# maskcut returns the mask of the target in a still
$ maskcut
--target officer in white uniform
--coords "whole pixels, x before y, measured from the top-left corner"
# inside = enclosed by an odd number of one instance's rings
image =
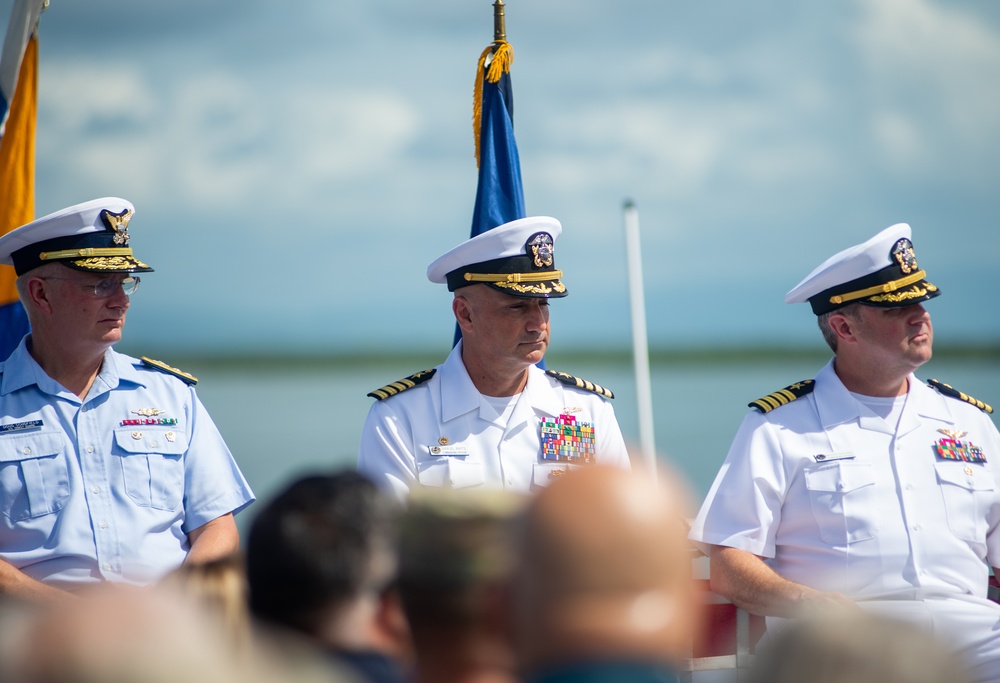
[[[62,597],[64,592],[103,582],[149,584],[186,562],[208,561],[239,549],[239,537],[233,515],[254,501],[253,494],[212,420],[194,391],[195,377],[148,358],[138,359],[114,351],[141,274],[153,270],[133,255],[128,228],[135,209],[124,199],[108,197],[69,207],[21,227],[0,238],[0,263],[15,267],[19,295],[33,329],[0,367],[0,593],[30,599]]]
[[[460,488],[483,486],[526,492],[545,485],[568,469],[597,462],[629,468],[627,452],[610,400],[614,395],[605,388],[567,374],[538,368],[549,343],[549,300],[568,294],[554,263],[554,243],[562,231],[559,221],[548,217],[531,217],[507,223],[463,242],[428,266],[429,280],[448,285],[462,338],[442,366],[415,374],[368,394],[378,400],[371,408],[362,432],[357,468],[402,498],[414,485]]]
[[[898,224],[828,259],[785,296],[788,303],[809,302],[836,357],[817,374],[748,404],[755,410],[746,416],[693,526],[690,535],[710,553],[712,588],[752,612],[767,615],[769,628],[808,609],[855,606],[923,624],[965,660],[975,681],[1000,681],[1000,606],[986,599],[990,565],[1000,565],[1000,438],[987,405],[934,380],[925,385],[912,372],[931,357],[933,330],[923,302],[941,294],[918,266],[907,224]]]

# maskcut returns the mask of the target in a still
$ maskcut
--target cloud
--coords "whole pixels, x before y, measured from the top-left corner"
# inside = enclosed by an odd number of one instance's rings
[[[964,179],[981,184],[981,164],[985,162],[998,141],[996,122],[1000,117],[1000,92],[995,85],[1000,66],[1000,30],[965,9],[927,0],[884,0],[880,2],[859,2],[861,16],[855,32],[867,65],[868,93],[872,103],[872,135],[894,171],[910,176],[927,176],[943,165],[965,166],[959,172]],[[960,164],[954,160],[959,153],[965,160]]]

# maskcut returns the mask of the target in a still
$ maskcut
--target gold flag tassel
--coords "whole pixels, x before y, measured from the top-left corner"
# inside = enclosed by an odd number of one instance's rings
[[[483,76],[485,70],[485,78],[491,83],[497,83],[504,73],[509,74],[514,59],[512,46],[505,40],[497,40],[483,51],[478,62],[474,89],[473,112],[473,129],[475,144],[475,153],[477,169],[480,165],[480,143],[482,118]],[[487,66],[486,62],[492,53],[492,58]]]

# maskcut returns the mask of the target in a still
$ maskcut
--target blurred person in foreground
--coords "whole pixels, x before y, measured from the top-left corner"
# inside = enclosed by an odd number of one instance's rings
[[[216,623],[219,631],[228,637],[228,641],[237,652],[244,650],[249,644],[251,633],[248,599],[248,590],[244,564],[241,555],[234,553],[223,557],[200,563],[187,563],[166,575],[157,585],[159,590],[191,603],[194,609],[203,612],[206,620]]]
[[[297,633],[329,653],[331,660],[352,670],[369,683],[400,683],[411,664],[409,633],[395,585],[397,564],[395,545],[399,510],[395,501],[379,491],[369,479],[352,470],[328,475],[308,475],[294,481],[275,496],[254,518],[248,537],[246,559],[252,616],[264,623]]]
[[[183,563],[210,560],[235,551],[240,543],[234,514],[254,501],[253,494],[212,420],[195,393],[195,377],[149,358],[135,359],[112,350],[121,339],[126,316],[141,273],[153,270],[133,255],[128,231],[135,208],[126,200],[110,197],[75,205],[36,220],[0,238],[0,267],[14,266],[19,297],[32,328],[0,369],[0,593],[30,599],[59,598],[67,592],[105,582],[148,585]]]
[[[749,683],[969,683],[969,679],[957,659],[932,635],[910,623],[854,611],[814,614],[797,622],[794,628],[783,629],[759,649],[749,675]]]
[[[313,653],[258,639],[249,648],[233,649],[227,633],[190,600],[178,599],[175,593],[156,588],[109,587],[106,583],[80,595],[75,601],[23,603],[17,614],[4,615],[0,628],[0,680],[11,683],[166,683],[210,681],[214,683],[269,683],[277,681],[296,683],[357,683],[356,679],[339,675]]]
[[[357,466],[380,486],[403,498],[413,486],[460,488],[483,486],[526,492],[542,487],[569,468],[597,463],[629,468],[628,454],[610,401],[612,391],[568,374],[539,368],[550,342],[549,300],[568,295],[554,260],[555,243],[563,227],[552,217],[530,217],[504,224],[465,241],[428,266],[428,280],[446,285],[453,294],[452,307],[462,338],[442,365],[412,375],[368,394],[376,399],[363,426]]]
[[[692,527],[691,538],[709,547],[712,589],[749,611],[766,616],[771,631],[785,618],[825,605],[865,610],[919,623],[958,653],[976,681],[1000,681],[1000,606],[987,598],[989,567],[1000,565],[1000,435],[989,416],[990,406],[933,379],[925,385],[913,373],[932,356],[933,327],[924,303],[941,293],[918,264],[908,224],[896,224],[826,260],[785,296],[788,303],[809,302],[834,358],[815,376],[752,402],[724,463]]]
[[[666,683],[679,681],[678,672],[689,656],[701,621],[701,602],[693,584],[690,545],[686,538],[687,490],[674,481],[659,485],[642,476],[615,469],[596,467],[569,472],[537,495],[527,512],[517,550],[514,586],[514,625],[521,672],[530,683]]]
[[[399,590],[412,634],[416,661],[415,683],[512,683],[517,680],[509,617],[510,580],[515,560],[513,540],[516,521],[526,502],[524,495],[503,491],[489,491],[426,489],[412,492],[401,524]]]

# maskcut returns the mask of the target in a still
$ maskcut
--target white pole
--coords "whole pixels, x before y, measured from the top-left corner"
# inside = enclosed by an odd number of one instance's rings
[[[631,200],[626,200],[623,205],[628,269],[634,362],[636,379],[640,442],[643,458],[654,481],[657,473],[650,372],[644,296],[639,226],[637,209]]]

